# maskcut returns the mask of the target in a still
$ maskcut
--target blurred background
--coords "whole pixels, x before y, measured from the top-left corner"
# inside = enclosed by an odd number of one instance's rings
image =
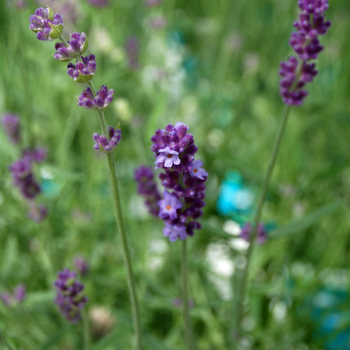
[[[131,349],[131,314],[121,247],[114,220],[105,158],[93,149],[92,133],[100,132],[97,114],[79,107],[76,98],[86,86],[74,83],[66,72],[66,65],[53,59],[54,43],[39,41],[29,29],[29,17],[37,7],[48,5],[63,17],[65,25],[64,38],[74,31],[88,33],[90,53],[96,54],[97,68],[94,84],[98,88],[103,84],[115,90],[114,101],[106,112],[107,123],[114,126],[121,122],[122,141],[115,154],[120,184],[125,222],[135,269],[147,350],[184,350],[181,305],[180,242],[170,243],[162,234],[163,222],[149,215],[133,179],[136,166],[154,164],[150,138],[155,130],[180,121],[188,125],[199,149],[198,156],[208,173],[206,205],[201,222],[204,228],[189,239],[189,282],[193,328],[198,350],[229,349],[232,343],[232,320],[235,292],[244,266],[247,242],[240,237],[241,226],[250,220],[284,106],[279,95],[279,63],[293,53],[288,43],[298,13],[297,0],[258,0],[242,1],[122,0],[2,1],[0,5],[0,114],[16,113],[20,118],[23,147],[47,147],[48,159],[34,168],[42,189],[40,199],[48,209],[48,217],[39,224],[27,218],[28,205],[13,186],[8,166],[20,157],[20,148],[10,143],[4,131],[0,130],[0,291],[11,292],[20,283],[26,284],[27,296],[22,303],[0,303],[0,331],[16,350],[82,349],[81,325],[68,325],[55,306],[53,282],[59,269],[74,268],[74,256],[84,256],[89,266],[89,273],[81,277],[90,300],[87,307],[92,338],[91,350]],[[350,131],[350,71],[348,41],[350,26],[350,3],[345,0],[331,0],[327,16],[334,24],[321,41],[325,48],[317,63],[320,75],[307,87],[309,94],[303,106],[292,110],[263,214],[263,222],[269,234],[266,243],[255,246],[245,311],[241,349],[298,350],[316,349],[337,350],[350,349],[350,307],[349,282],[350,216],[348,212],[350,196],[350,156],[348,143]]]

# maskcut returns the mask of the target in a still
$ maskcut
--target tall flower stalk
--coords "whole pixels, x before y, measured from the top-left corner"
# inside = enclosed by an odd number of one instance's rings
[[[112,190],[113,205],[116,222],[121,237],[124,259],[126,267],[128,285],[132,310],[133,320],[135,335],[135,345],[137,350],[142,350],[142,335],[140,311],[136,291],[136,284],[126,234],[124,227],[121,205],[114,155],[112,151],[117,147],[121,139],[121,130],[107,125],[103,110],[109,107],[113,99],[114,91],[113,89],[108,90],[106,85],[102,85],[100,89],[96,90],[92,82],[96,68],[95,56],[91,54],[87,56],[82,56],[88,48],[88,41],[86,33],[70,33],[70,41],[66,41],[62,36],[64,26],[62,18],[59,14],[55,14],[48,6],[46,9],[40,8],[35,11],[34,15],[30,16],[30,29],[37,33],[38,40],[49,41],[59,39],[62,43],[56,43],[55,47],[56,51],[54,58],[59,61],[66,62],[76,59],[76,64],[69,63],[67,67],[67,72],[74,81],[78,83],[88,83],[88,86],[78,98],[78,105],[89,110],[96,110],[102,133],[101,135],[94,133],[93,138],[95,145],[92,147],[101,152],[106,153],[110,183]]]
[[[307,83],[312,81],[317,74],[316,65],[313,61],[323,49],[319,42],[318,37],[320,35],[326,34],[331,25],[331,21],[325,21],[325,13],[329,7],[328,0],[299,0],[298,5],[300,9],[300,14],[299,21],[295,21],[293,25],[298,31],[292,33],[289,43],[296,53],[296,56],[292,56],[285,62],[281,62],[281,68],[279,73],[282,78],[280,82],[280,93],[285,106],[280,126],[277,133],[274,145],[265,174],[253,222],[253,229],[249,239],[249,245],[246,257],[246,262],[235,300],[234,329],[234,336],[233,349],[238,349],[240,340],[242,335],[241,324],[243,313],[244,296],[245,298],[249,270],[252,254],[267,193],[279,151],[282,139],[287,123],[291,106],[301,106],[308,92],[303,89]]]

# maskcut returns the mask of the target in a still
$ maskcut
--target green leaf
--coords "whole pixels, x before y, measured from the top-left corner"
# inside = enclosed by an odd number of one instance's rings
[[[307,215],[302,218],[297,220],[293,220],[288,224],[269,233],[269,238],[278,238],[290,235],[291,234],[297,233],[302,231],[314,224],[318,222],[326,216],[336,211],[341,207],[341,203],[337,202],[330,205],[328,205],[317,210],[311,214]]]

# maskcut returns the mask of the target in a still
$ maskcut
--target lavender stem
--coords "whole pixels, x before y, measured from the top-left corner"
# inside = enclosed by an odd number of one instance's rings
[[[136,292],[136,286],[134,274],[132,266],[131,258],[124,226],[118,185],[115,162],[113,152],[107,153],[108,167],[111,186],[112,190],[113,206],[115,216],[117,225],[121,238],[123,251],[127,274],[127,280],[129,291],[133,317],[134,329],[136,337],[136,350],[143,350],[142,343],[141,316]],[[103,110],[98,110],[99,121],[101,126],[102,131],[106,138],[109,139],[108,130]],[[89,85],[94,95],[96,95],[96,91],[91,81],[90,80]]]
[[[189,309],[188,286],[188,275],[187,252],[187,239],[185,239],[182,243],[182,276],[183,298],[183,311],[184,323],[185,337],[187,348],[188,350],[192,350],[193,349],[192,342],[192,332],[190,320]]]
[[[83,349],[85,350],[89,350],[90,348],[90,344],[89,327],[88,322],[87,315],[85,311],[85,310],[82,311],[83,329],[84,347]]]
[[[247,283],[250,263],[254,244],[257,233],[257,229],[261,216],[264,205],[267,192],[276,161],[280,148],[282,138],[288,119],[291,105],[286,105],[284,109],[282,120],[276,138],[273,150],[269,162],[264,178],[258,203],[256,212],[253,223],[253,228],[252,233],[249,238],[249,245],[246,257],[246,263],[243,272],[242,281],[241,281],[236,300],[236,311],[234,315],[234,330],[235,338],[233,344],[233,349],[238,349],[238,345],[241,335],[241,322],[243,311],[243,306]]]

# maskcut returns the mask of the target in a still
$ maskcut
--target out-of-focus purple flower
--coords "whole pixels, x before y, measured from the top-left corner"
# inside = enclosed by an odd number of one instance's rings
[[[187,237],[186,226],[182,224],[179,224],[173,225],[166,222],[165,221],[165,226],[163,230],[163,233],[165,237],[169,237],[169,239],[171,242],[175,242],[178,238],[181,240],[185,240]]]
[[[261,223],[259,223],[257,227],[257,232],[256,239],[257,243],[261,244],[265,242],[267,239],[267,232],[263,224]],[[249,242],[252,231],[252,227],[251,223],[247,222],[243,227],[240,236],[245,240]]]
[[[121,130],[119,129],[115,129],[114,127],[110,126],[108,128],[109,137],[109,141],[104,135],[99,135],[98,133],[94,133],[93,136],[93,140],[95,141],[95,145],[92,147],[96,150],[107,153],[112,151],[113,150],[117,147],[121,140]]]
[[[23,302],[26,298],[26,286],[24,284],[20,284],[16,286],[14,290],[14,297],[17,302]]]
[[[81,255],[77,255],[74,259],[74,267],[75,269],[80,275],[85,276],[89,273],[89,267],[88,263],[85,258]]]
[[[37,34],[37,39],[45,41],[50,41],[59,38],[62,34],[64,27],[62,18],[60,14],[54,14],[52,10],[49,7],[45,8],[39,8],[35,10],[34,14],[29,17],[30,23],[29,29]]]
[[[178,156],[179,152],[172,150],[167,146],[167,147],[158,151],[159,154],[155,162],[156,166],[156,168],[159,168],[163,166],[165,168],[170,168],[174,165],[178,165],[182,162],[181,161]]]
[[[109,0],[89,0],[89,4],[95,7],[99,7],[100,8],[106,7],[110,5]]]
[[[159,213],[159,207],[158,203],[161,199],[161,197],[156,184],[154,180],[154,174],[152,168],[144,166],[141,166],[135,169],[134,176],[135,181],[138,183],[138,193],[145,198],[145,203],[148,208],[149,212],[153,215],[158,217]]]
[[[96,64],[95,55],[91,54],[85,57],[81,57],[82,62],[78,61],[77,60],[76,65],[69,63],[67,67],[67,73],[73,78],[75,82],[82,83],[86,83],[90,81],[94,76],[96,69]]]
[[[32,149],[29,149],[23,150],[22,154],[23,158],[27,159],[31,162],[40,163],[45,161],[46,160],[48,151],[47,150],[45,147],[37,147],[31,150]]]
[[[172,305],[176,307],[181,307],[183,303],[182,299],[178,298],[174,298],[172,301]],[[191,298],[190,300],[189,298],[188,303],[189,308],[193,308],[194,306],[194,302]]]
[[[13,305],[13,297],[10,293],[6,292],[1,292],[0,294],[0,298],[2,302],[3,302],[5,306],[9,307]]]
[[[106,85],[102,85],[99,91],[97,91],[96,96],[94,96],[90,88],[91,87],[87,87],[78,98],[78,105],[84,108],[92,110],[102,110],[107,108],[111,103],[113,99],[114,94],[114,90],[110,88],[109,92],[108,89]]]
[[[72,60],[72,59],[80,57],[87,50],[88,46],[88,40],[86,34],[82,33],[75,32],[70,34],[70,41],[67,42],[68,46],[64,43],[56,43],[55,47],[56,51],[54,58],[60,61],[67,62]]]
[[[159,6],[162,2],[162,0],[145,0],[145,6],[148,7],[154,7]]]
[[[195,228],[200,230],[201,226],[197,219],[203,215],[202,209],[205,205],[204,199],[206,187],[205,184],[208,174],[202,167],[203,162],[194,160],[194,155],[197,151],[197,146],[194,144],[193,135],[187,133],[189,128],[184,124],[179,122],[174,125],[168,125],[165,130],[157,130],[155,135],[151,139],[153,143],[151,149],[155,154],[157,167],[165,169],[165,173],[160,173],[159,177],[163,186],[167,189],[172,190],[171,194],[166,189],[163,194],[164,199],[159,201],[159,217],[165,221],[164,235],[169,237],[172,242],[179,238],[182,240],[189,236],[193,236]],[[170,163],[166,163],[166,159],[170,159]]]
[[[25,8],[27,4],[28,3],[24,0],[17,0],[15,4],[16,6],[16,8],[21,9]]]
[[[1,118],[1,123],[5,132],[9,138],[12,143],[16,144],[20,143],[20,133],[19,118],[17,115],[13,114],[6,114]]]
[[[158,17],[151,18],[149,21],[149,24],[150,28],[155,29],[155,30],[164,28],[167,24],[167,20],[166,18],[162,16],[158,16]]]
[[[127,38],[125,46],[125,50],[129,67],[130,69],[135,70],[139,68],[139,42],[136,36],[131,36]]]
[[[323,49],[318,40],[318,35],[325,35],[331,25],[331,21],[325,21],[325,13],[329,6],[327,0],[299,0],[298,5],[301,10],[299,20],[293,23],[298,32],[293,32],[289,42],[297,56],[291,56],[286,62],[282,62],[279,73],[282,78],[280,82],[280,93],[285,104],[298,106],[302,105],[304,99],[307,95],[307,91],[303,90],[306,83],[311,82],[317,74],[316,64],[308,62],[316,59],[318,55]]]
[[[27,199],[31,200],[35,198],[41,191],[39,184],[35,181],[33,173],[32,174],[31,164],[29,160],[24,158],[13,163],[9,166],[9,170],[11,171],[13,179],[13,185],[19,188],[22,195]]]
[[[166,190],[164,190],[163,195],[164,199],[159,201],[158,204],[160,209],[159,213],[159,217],[162,219],[167,219],[174,220],[178,217],[177,213],[177,209],[182,209],[183,205],[176,195],[170,193]]]
[[[36,2],[43,6],[48,6],[54,8],[57,12],[61,14],[62,18],[65,18],[65,25],[71,25],[69,24],[74,23],[77,21],[78,13],[78,1],[76,0],[59,0],[61,1],[53,0],[37,0]]]
[[[61,313],[69,322],[73,323],[77,323],[81,319],[81,315],[80,311],[86,304],[88,300],[84,293],[84,285],[76,279],[77,277],[76,272],[68,270],[67,268],[62,271],[58,273],[58,277],[54,284],[56,288],[56,297],[55,302],[59,308]]]
[[[38,223],[42,222],[46,217],[48,213],[47,208],[42,204],[36,205],[38,204],[33,203],[32,202],[30,206],[30,210],[28,213],[28,217],[34,221]]]

